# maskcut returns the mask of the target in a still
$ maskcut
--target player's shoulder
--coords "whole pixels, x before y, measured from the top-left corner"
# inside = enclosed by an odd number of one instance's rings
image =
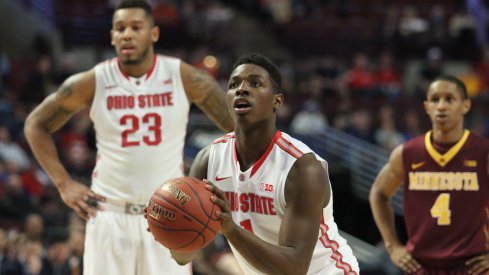
[[[424,133],[424,134],[416,136],[408,140],[401,145],[402,146],[402,150],[410,150],[414,148],[418,149],[420,147],[424,147],[425,145],[425,140],[427,133]]]
[[[118,58],[116,57],[112,57],[114,58],[110,58],[99,62],[92,68],[95,69],[109,68],[112,67],[117,66]]]
[[[297,159],[301,158],[304,154],[312,152],[312,150],[305,144],[301,141],[295,138],[284,132],[278,131],[275,138],[274,143],[285,153]]]
[[[479,142],[485,144],[489,144],[489,139],[487,137],[483,136],[478,133],[471,131],[470,130],[469,138],[477,142]]]
[[[178,65],[182,62],[183,62],[180,58],[172,56],[165,55],[159,54],[155,54],[155,58],[157,61],[159,65],[163,65],[168,64]]]
[[[228,133],[216,139],[212,142],[212,145],[220,144],[224,144],[229,142],[230,141],[235,139],[235,131]]]
[[[468,146],[475,148],[477,148],[477,150],[484,150],[489,153],[489,139],[477,133],[475,133],[471,131],[468,138],[466,144],[467,142]]]

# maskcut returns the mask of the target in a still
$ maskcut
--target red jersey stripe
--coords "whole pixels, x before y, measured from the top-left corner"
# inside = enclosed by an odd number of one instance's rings
[[[296,147],[281,136],[278,140],[277,138],[276,144],[283,150],[288,153],[292,156],[296,158],[299,158],[303,156],[304,155],[302,151],[301,151]]]
[[[129,75],[125,72],[123,71],[118,58],[114,59],[116,60],[119,70],[124,77],[125,78],[129,80]]]
[[[268,147],[264,154],[262,155],[258,161],[254,164],[250,174],[250,177],[252,177],[258,170],[262,165],[271,151],[273,147],[273,146],[276,142],[281,136],[281,131],[277,131],[271,142]]]
[[[150,79],[149,78],[152,74],[156,66],[157,60],[157,56],[155,53],[153,61],[153,65],[150,70],[147,74],[147,75],[145,79],[146,80]]]
[[[358,275],[352,268],[349,264],[344,262],[343,259],[343,255],[338,251],[339,249],[339,244],[335,241],[331,240],[327,234],[328,226],[324,223],[322,215],[321,218],[320,229],[322,234],[320,238],[319,238],[322,243],[326,248],[330,248],[333,252],[334,253],[330,256],[335,262],[335,266],[340,269],[342,269],[345,275]]]

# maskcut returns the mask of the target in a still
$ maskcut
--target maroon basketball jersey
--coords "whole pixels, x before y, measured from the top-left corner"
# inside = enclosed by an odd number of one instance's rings
[[[431,140],[431,131],[424,136],[417,137],[405,143],[403,147],[403,163],[405,171],[404,188],[404,205],[405,219],[408,235],[407,250],[423,265],[433,267],[451,263],[462,262],[469,257],[489,251],[489,187],[488,166],[489,140],[465,130],[462,138],[445,152],[438,152]]]

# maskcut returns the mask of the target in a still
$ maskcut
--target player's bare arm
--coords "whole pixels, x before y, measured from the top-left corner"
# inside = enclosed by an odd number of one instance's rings
[[[234,125],[226,106],[225,93],[214,78],[206,72],[200,70],[191,66],[185,62],[181,62],[180,69],[184,88],[190,101],[198,106],[220,129],[227,133],[234,129]]]
[[[207,171],[209,156],[210,145],[200,150],[193,162],[189,172],[189,176],[199,179],[206,179],[207,175]],[[177,252],[170,250],[171,253],[176,262],[181,265],[184,265],[192,261],[201,251],[197,251],[192,253],[183,253]]]
[[[374,218],[384,241],[387,250],[393,262],[402,269],[407,272],[413,272],[420,268],[419,264],[407,251],[404,245],[400,241],[397,234],[394,221],[394,212],[390,200],[394,195],[403,183],[404,179],[404,173],[402,157],[402,145],[400,145],[393,150],[390,156],[389,160],[379,173],[371,189],[369,198]]]
[[[327,176],[320,162],[311,154],[307,154],[296,161],[288,176],[285,189],[286,207],[284,218],[281,225],[278,245],[271,244],[262,240],[233,222],[229,205],[223,192],[215,186],[207,185],[210,190],[216,194],[214,201],[224,212],[218,214],[222,219],[222,232],[230,243],[239,251],[241,255],[257,269],[267,274],[306,274],[310,264],[314,247],[317,242],[321,212],[323,208],[329,201],[330,193]]]
[[[470,259],[466,262],[466,265],[471,266],[471,271],[470,269],[471,274],[488,274],[489,272],[489,251],[485,251],[487,252],[485,254],[476,256]],[[489,155],[488,153],[487,160],[488,158],[487,170],[488,176],[489,174]]]
[[[470,259],[466,262],[466,265],[470,266],[470,274],[479,275],[488,274],[489,272],[489,252],[485,253],[485,254],[474,257]]]
[[[75,114],[91,104],[95,89],[95,75],[93,70],[86,72],[77,74],[67,79],[56,92],[47,97],[42,103],[33,110],[26,120],[24,129],[25,135],[31,147],[34,154],[42,166],[58,189],[64,202],[78,213],[81,217],[87,219],[90,215],[95,215],[95,211],[91,205],[87,204],[89,199],[104,200],[104,198],[95,194],[84,185],[80,183],[73,181],[66,170],[60,162],[54,142],[51,134],[59,129]]]

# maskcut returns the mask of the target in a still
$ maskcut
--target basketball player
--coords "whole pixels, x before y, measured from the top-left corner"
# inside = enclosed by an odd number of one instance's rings
[[[215,185],[206,185],[214,194],[213,201],[223,210],[217,214],[222,218],[222,232],[227,239],[241,267],[245,274],[358,274],[358,263],[346,241],[340,236],[332,214],[332,197],[326,162],[301,142],[278,130],[275,125],[276,119],[276,112],[283,104],[282,83],[279,71],[269,59],[259,54],[251,54],[240,57],[236,62],[228,84],[227,104],[235,124],[235,131],[220,138],[199,152],[191,168],[190,176],[202,179],[207,179]],[[190,260],[194,255],[173,253],[178,262],[184,263]]]
[[[232,122],[225,106],[225,94],[215,80],[208,75],[175,58],[155,54],[153,44],[159,39],[159,28],[154,25],[151,7],[143,0],[128,0],[120,3],[114,12],[111,39],[118,57],[97,65],[91,70],[74,75],[65,81],[58,91],[47,97],[28,117],[25,128],[25,134],[35,155],[58,189],[64,202],[87,221],[84,260],[84,274],[116,274],[120,275],[149,274],[191,274],[190,266],[178,266],[169,253],[146,233],[146,222],[142,214],[143,208],[156,188],[168,179],[183,175],[183,149],[190,104],[195,103],[224,131],[232,130]],[[51,134],[64,125],[72,116],[85,108],[90,108],[90,115],[95,127],[98,153],[91,189],[71,178],[59,160]]]
[[[471,102],[467,95],[466,86],[458,79],[451,76],[440,76],[433,81],[429,87],[424,107],[432,123],[432,130],[401,145],[394,149],[388,162],[379,173],[370,191],[370,202],[374,217],[383,239],[387,250],[394,264],[406,272],[413,274],[487,274],[489,270],[489,160],[489,140],[464,129],[464,115],[470,110]],[[404,193],[404,215],[408,236],[407,245],[401,243],[395,230],[393,210],[390,204],[390,199],[402,185]]]

